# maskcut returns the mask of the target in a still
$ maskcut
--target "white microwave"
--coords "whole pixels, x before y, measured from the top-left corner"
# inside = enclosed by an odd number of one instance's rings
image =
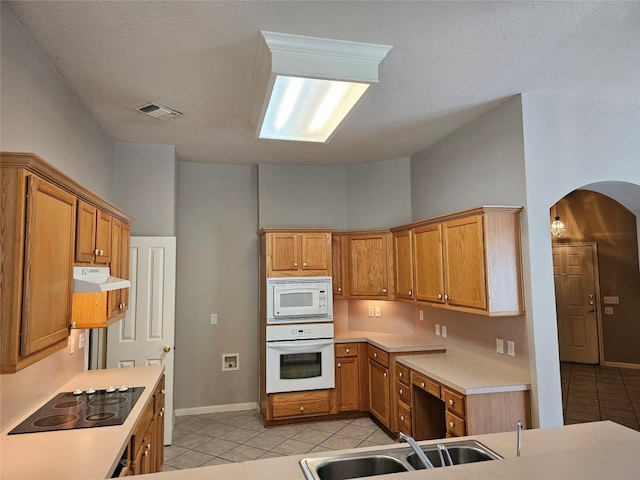
[[[287,278],[267,278],[267,324],[317,322],[333,321],[332,286],[332,277],[289,277]]]

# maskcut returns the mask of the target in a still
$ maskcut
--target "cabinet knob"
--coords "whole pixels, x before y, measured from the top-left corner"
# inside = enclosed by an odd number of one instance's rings
[[[148,456],[149,453],[148,450],[145,450],[143,454],[144,456]]]
[[[401,421],[404,421],[405,419],[404,415],[401,415],[400,418]]]
[[[303,262],[303,267],[307,267],[307,263],[305,262]]]
[[[373,356],[375,357],[373,358],[377,358],[378,356],[378,354],[374,352]]]
[[[403,393],[403,389],[400,389],[399,392],[400,395],[403,395],[404,391]]]
[[[387,374],[385,371],[383,374],[384,378],[388,377],[387,376]]]
[[[387,289],[385,288],[383,288],[382,291],[383,293],[387,293]]]
[[[164,346],[163,347],[163,351],[167,353],[171,351],[171,347],[170,345],[166,345]]]
[[[408,295],[411,296],[412,295],[412,291],[410,290],[409,289]]]
[[[424,388],[425,387],[425,383],[423,382],[421,382],[421,387]]]
[[[342,288],[340,287],[338,287],[337,290],[338,292],[342,292]]]
[[[346,348],[345,351],[345,353],[350,353],[350,349],[348,348]]]
[[[449,427],[452,428],[454,427],[454,422],[450,421],[449,423]]]
[[[300,412],[303,412],[304,411],[304,407],[302,406],[300,407],[299,408]]]
[[[149,442],[147,445],[147,449],[150,449],[151,448],[151,444]]]
[[[96,249],[95,249],[93,253],[96,255],[100,255],[100,250]]]
[[[341,363],[339,362],[337,365],[338,369],[339,368],[341,367]]]
[[[453,406],[454,405],[454,401],[453,399],[449,399],[449,405]]]
[[[437,297],[438,299],[442,299],[442,294],[438,294]]]
[[[403,372],[399,372],[399,377],[402,378],[403,376]]]
[[[448,300],[449,298],[447,294],[445,294],[444,297],[445,300]]]
[[[296,262],[294,262],[293,266],[296,267],[298,266],[298,263]]]

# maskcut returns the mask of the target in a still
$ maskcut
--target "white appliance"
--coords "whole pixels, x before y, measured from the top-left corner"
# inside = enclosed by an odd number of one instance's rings
[[[333,320],[332,297],[332,277],[288,277],[286,278],[267,278],[267,324],[301,323],[308,322],[324,322]]]
[[[332,323],[307,323],[303,324],[275,325],[266,327],[266,393],[272,393],[335,388],[334,355],[334,328]]]
[[[74,274],[74,293],[89,293],[109,291],[131,287],[131,283],[129,280],[117,278],[110,275],[110,267],[75,266],[73,270]]]

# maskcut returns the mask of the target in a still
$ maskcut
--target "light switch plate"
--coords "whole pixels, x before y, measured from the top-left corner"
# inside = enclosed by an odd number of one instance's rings
[[[604,296],[603,299],[604,304],[619,304],[619,297],[617,296]]]
[[[447,337],[447,328],[444,324],[441,328],[442,337]]]
[[[504,354],[504,341],[502,338],[498,337],[496,337],[496,353],[500,354]]]
[[[374,308],[373,306],[369,306],[368,309],[368,315],[369,317],[373,317],[374,315]]]
[[[212,325],[216,325],[218,322],[218,315],[214,313],[212,313],[210,317],[210,324]]]
[[[381,308],[380,306],[376,306],[375,309],[375,316],[377,317],[379,317],[383,316],[381,314]]]
[[[440,328],[440,324],[435,324],[435,332],[436,336],[440,336],[441,333]]]
[[[424,314],[423,310],[419,310],[419,319],[420,321],[424,321]]]
[[[508,351],[508,355],[511,356],[515,356],[515,343],[516,342],[508,340],[510,341],[507,341]]]

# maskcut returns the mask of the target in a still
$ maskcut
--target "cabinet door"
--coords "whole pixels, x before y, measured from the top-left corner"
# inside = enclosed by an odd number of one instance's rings
[[[448,304],[481,309],[487,309],[485,271],[483,229],[483,215],[477,215],[447,222],[443,224],[444,265],[445,288]]]
[[[69,336],[69,324],[71,320],[71,302],[72,298],[76,200],[73,196],[41,179],[31,175],[28,180],[27,220],[25,234],[25,253],[22,328],[22,335],[20,353],[24,357],[64,340]]]
[[[415,261],[415,296],[416,300],[438,303],[444,303],[444,291],[442,237],[442,231],[440,223],[423,227],[416,228],[413,233],[414,263]]]
[[[120,274],[122,279],[130,279],[130,249],[131,227],[129,223],[123,223],[122,228],[120,260]],[[128,308],[129,294],[130,288],[120,289],[120,301],[122,305],[122,311],[126,311]]]
[[[276,271],[296,271],[298,268],[298,259],[299,255],[298,250],[298,235],[294,233],[273,233],[271,236],[272,254],[271,259],[271,270]]]
[[[413,300],[413,272],[412,249],[412,236],[411,231],[394,232],[394,252],[395,256],[394,260],[396,280],[396,296],[401,299]]]
[[[387,297],[388,293],[389,272],[388,265],[388,234],[375,234],[373,235],[358,235],[349,237],[349,291],[351,296]]]
[[[97,252],[95,256],[95,263],[108,264],[111,260],[111,245],[112,235],[111,231],[112,223],[112,216],[105,212],[98,210],[97,214],[96,235],[96,240],[95,251]]]
[[[76,253],[75,258],[77,262],[85,262],[90,263],[94,261],[95,255],[97,217],[98,213],[97,209],[91,205],[81,200],[78,200],[76,238]]]
[[[325,233],[304,233],[300,235],[300,246],[301,256],[299,266],[302,270],[318,270],[327,271],[331,260],[329,248],[329,236]]]
[[[343,255],[342,242],[344,237],[342,235],[332,234],[332,245],[331,249],[332,259],[332,282],[334,298],[344,298],[343,273]]]
[[[113,218],[111,226],[111,252],[112,260],[110,266],[110,272],[113,277],[121,277],[121,259],[122,237],[122,223],[118,218]],[[120,313],[121,297],[121,290],[108,291],[108,300],[107,305],[108,311],[107,317],[110,318]]]
[[[154,421],[152,425],[154,433],[152,443],[154,447],[153,468],[154,473],[162,471],[164,460],[164,423],[165,401],[165,392],[164,388],[165,384],[165,378],[163,376],[154,394],[154,410],[155,412]]]
[[[336,383],[338,390],[338,408],[339,412],[352,411],[356,411],[360,410],[359,385],[359,360],[357,356],[343,357],[336,359]]]
[[[389,381],[388,369],[374,361],[369,359],[369,404],[369,410],[385,427],[389,427],[390,400]]]

